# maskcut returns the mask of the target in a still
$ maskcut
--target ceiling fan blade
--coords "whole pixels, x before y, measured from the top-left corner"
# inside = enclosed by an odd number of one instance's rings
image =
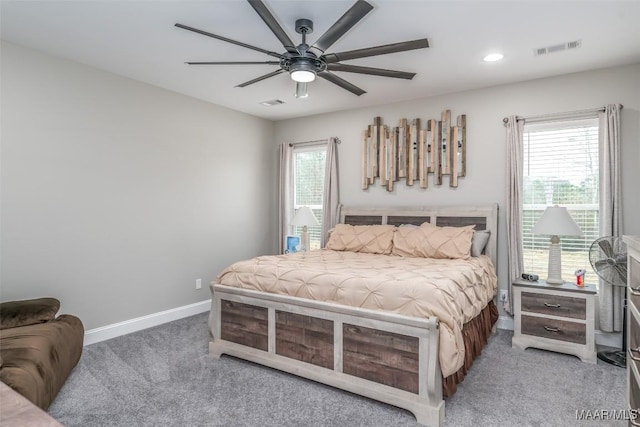
[[[219,62],[216,61],[212,62],[185,62],[185,64],[194,65],[246,65],[255,64],[278,65],[281,63],[278,61],[270,61],[254,62],[250,61],[238,62]]]
[[[319,57],[331,46],[373,9],[372,5],[363,0],[358,0],[350,9],[346,11],[344,15],[340,18],[319,38],[309,50]]]
[[[249,3],[283,45],[288,53],[300,54],[297,49],[294,43],[290,38],[271,13],[266,6],[261,0],[248,0]]]
[[[350,51],[323,55],[327,63],[334,63],[340,61],[361,58],[394,53],[418,49],[429,48],[429,43],[427,39],[417,39],[417,40],[395,43]]]
[[[376,68],[343,64],[336,63],[332,63],[327,65],[327,70],[332,71],[338,71],[372,75],[396,78],[406,79],[411,80],[417,73],[411,73],[399,71]]]
[[[200,34],[210,37],[233,44],[250,49],[261,52],[266,54],[280,59],[283,55],[273,52],[257,47],[241,42],[237,41],[201,30],[181,24],[177,23],[174,25],[179,28],[180,28]]]
[[[277,75],[283,72],[285,70],[280,69],[275,71],[251,80],[235,86],[238,87],[245,87],[249,85],[253,84],[266,79]]]
[[[324,78],[324,79],[341,87],[344,89],[349,91],[358,96],[359,96],[367,92],[363,90],[354,85],[339,77],[326,71],[318,73],[318,76]]]

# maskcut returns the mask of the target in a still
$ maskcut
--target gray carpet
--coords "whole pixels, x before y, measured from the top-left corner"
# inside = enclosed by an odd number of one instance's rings
[[[409,412],[228,356],[215,360],[207,355],[207,314],[202,314],[85,347],[81,360],[49,410],[52,416],[67,426],[409,426],[416,426],[415,418]],[[527,426],[624,425],[624,422],[576,421],[576,410],[620,410],[625,408],[626,371],[600,362],[596,365],[584,364],[574,357],[534,349],[518,352],[510,347],[511,331],[498,330],[491,338],[489,343],[454,396],[446,401],[445,426]]]

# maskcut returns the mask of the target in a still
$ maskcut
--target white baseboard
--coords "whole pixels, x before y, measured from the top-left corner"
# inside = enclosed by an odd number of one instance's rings
[[[176,320],[209,311],[211,306],[211,299],[195,303],[140,317],[86,331],[84,337],[84,346],[88,345],[131,333]]]
[[[496,327],[500,329],[510,330],[514,330],[514,321],[512,317],[510,316],[499,316],[499,317],[496,323]]]
[[[596,330],[595,333],[595,339],[596,345],[599,345],[616,348],[622,348],[622,337],[621,333],[609,333]],[[496,327],[500,329],[510,330],[514,330],[514,319],[510,316],[500,316],[496,323]]]
[[[613,333],[603,332],[599,330],[595,330],[595,341],[597,345],[601,345],[618,349],[622,348],[622,333],[618,332],[619,333]]]

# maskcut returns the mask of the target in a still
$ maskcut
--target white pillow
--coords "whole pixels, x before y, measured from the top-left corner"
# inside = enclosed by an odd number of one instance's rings
[[[483,254],[485,250],[487,244],[490,238],[490,231],[486,230],[479,230],[474,232],[472,239],[471,246],[471,257],[477,257]]]

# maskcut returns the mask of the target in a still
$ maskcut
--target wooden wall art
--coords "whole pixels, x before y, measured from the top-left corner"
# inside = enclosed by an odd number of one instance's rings
[[[466,176],[466,115],[459,115],[453,124],[450,110],[443,110],[439,120],[431,119],[423,122],[418,118],[410,122],[403,118],[396,127],[385,126],[380,117],[375,117],[373,123],[362,133],[362,189],[366,190],[379,178],[379,184],[392,192],[397,181],[404,180],[408,186],[413,186],[417,181],[419,188],[428,189],[428,175],[433,174],[435,185],[442,185],[444,175],[449,176],[449,187],[458,187],[458,178]]]

